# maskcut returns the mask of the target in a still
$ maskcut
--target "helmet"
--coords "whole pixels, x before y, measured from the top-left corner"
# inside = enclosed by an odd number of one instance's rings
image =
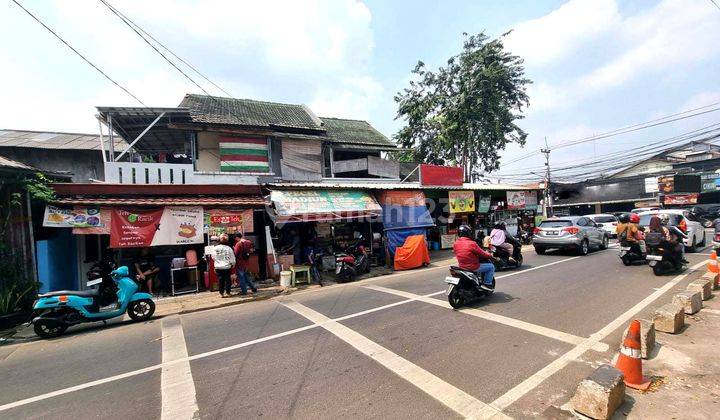
[[[629,213],[622,213],[618,218],[619,222],[623,223],[627,223],[631,221],[630,220],[631,217]]]
[[[472,231],[470,227],[466,225],[461,225],[458,229],[458,237],[463,237],[472,238]]]
[[[632,213],[629,218],[629,220],[631,223],[635,223],[635,224],[639,223],[640,219],[639,215],[635,213]]]

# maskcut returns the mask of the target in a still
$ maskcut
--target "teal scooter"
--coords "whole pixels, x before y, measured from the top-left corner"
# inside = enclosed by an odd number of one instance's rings
[[[34,331],[40,338],[52,338],[63,334],[70,326],[87,322],[105,321],[122,315],[126,312],[133,321],[140,322],[150,319],[155,311],[155,305],[150,294],[138,292],[138,284],[129,277],[129,272],[127,266],[121,266],[109,274],[117,287],[117,302],[104,307],[99,306],[103,294],[102,287],[107,287],[98,278],[99,288],[85,291],[71,291],[65,290],[52,292],[39,295],[33,306],[33,317]]]

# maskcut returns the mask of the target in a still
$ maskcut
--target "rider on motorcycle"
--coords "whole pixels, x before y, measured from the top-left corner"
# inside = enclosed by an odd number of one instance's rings
[[[634,213],[630,214],[625,213],[619,217],[619,222],[616,228],[616,232],[621,245],[635,248],[642,254],[646,254],[647,250],[643,232],[638,226],[640,219],[638,215]]]
[[[506,226],[504,222],[498,222],[494,227],[490,234],[490,241],[493,246],[504,249],[508,255],[508,261],[513,264],[516,264],[516,260],[513,258],[513,254],[514,248],[513,244],[509,242],[509,236],[507,235]]]
[[[481,248],[472,238],[472,231],[470,227],[466,225],[461,225],[458,229],[458,239],[453,246],[453,249],[460,268],[476,272],[479,278],[483,278],[480,288],[487,291],[492,291],[492,282],[494,277],[495,267],[492,262],[494,259],[493,255]]]

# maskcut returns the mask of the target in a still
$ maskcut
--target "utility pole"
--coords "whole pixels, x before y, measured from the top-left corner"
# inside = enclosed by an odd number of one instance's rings
[[[540,150],[545,156],[545,163],[546,169],[543,196],[543,217],[552,217],[553,214],[551,202],[550,177],[550,165],[549,161],[550,155],[550,149],[547,141],[547,137],[545,137],[545,148]]]

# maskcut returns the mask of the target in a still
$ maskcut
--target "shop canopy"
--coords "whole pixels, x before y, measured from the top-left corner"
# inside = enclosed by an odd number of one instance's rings
[[[276,223],[320,221],[329,221],[364,218],[382,215],[382,209],[374,197],[363,191],[319,190],[293,190],[281,191],[275,190],[270,193],[274,209],[273,217]]]

